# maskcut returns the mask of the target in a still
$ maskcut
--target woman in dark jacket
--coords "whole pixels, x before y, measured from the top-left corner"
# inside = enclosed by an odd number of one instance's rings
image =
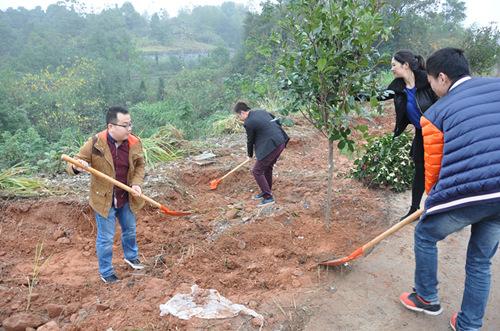
[[[402,50],[395,53],[391,61],[391,70],[395,78],[389,85],[385,94],[384,100],[393,98],[394,102],[396,117],[394,132],[394,137],[399,136],[406,128],[411,123],[415,128],[415,135],[412,144],[410,153],[415,165],[415,169],[412,187],[412,200],[410,210],[402,219],[419,209],[420,203],[424,190],[425,181],[424,176],[424,154],[422,132],[420,124],[420,118],[425,111],[438,99],[432,90],[427,78],[424,59],[420,56],[416,56],[410,51],[406,50]]]

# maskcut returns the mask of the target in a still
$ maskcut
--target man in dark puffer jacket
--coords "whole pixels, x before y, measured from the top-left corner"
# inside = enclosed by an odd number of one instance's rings
[[[428,193],[424,215],[416,227],[414,248],[416,263],[414,293],[402,293],[400,300],[406,308],[437,316],[442,310],[439,301],[437,285],[437,242],[471,224],[471,233],[467,253],[465,288],[460,312],[453,314],[449,323],[453,330],[477,330],[481,328],[489,294],[491,274],[491,260],[497,250],[500,238],[500,78],[470,78],[468,63],[461,50],[453,48],[444,48],[433,53],[427,61],[427,74],[433,90],[441,98],[423,116],[421,120],[424,139],[426,189]]]

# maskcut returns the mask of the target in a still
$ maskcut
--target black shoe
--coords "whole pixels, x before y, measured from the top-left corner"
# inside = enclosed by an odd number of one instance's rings
[[[414,292],[412,293],[404,292],[400,297],[400,302],[408,309],[413,311],[422,312],[426,314],[435,316],[441,314],[442,310],[440,304],[432,304],[426,301]]]
[[[401,221],[408,217],[416,211],[418,210],[418,207],[414,207],[412,206],[407,214],[400,218],[400,222]]]
[[[101,276],[101,278],[104,283],[111,284],[115,283],[119,281],[119,278],[114,274],[111,275],[106,277]]]
[[[252,197],[253,200],[260,200],[264,197],[264,193],[259,193],[261,194],[258,194]]]
[[[273,197],[268,197],[270,198],[263,198],[261,202],[258,205],[258,207],[262,207],[274,204],[275,202],[275,201]]]
[[[138,258],[131,260],[129,260],[125,258],[124,261],[128,264],[134,269],[136,270],[140,270],[144,268],[144,266],[140,261]]]

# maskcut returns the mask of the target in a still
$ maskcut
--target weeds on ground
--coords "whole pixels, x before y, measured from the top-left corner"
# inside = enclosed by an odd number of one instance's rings
[[[43,243],[37,243],[35,250],[35,257],[33,267],[32,275],[27,277],[28,281],[28,293],[26,311],[28,311],[30,307],[33,290],[38,283],[40,271],[50,258],[50,255],[44,262],[42,255],[43,247]]]
[[[20,165],[17,165],[0,171],[0,196],[16,196],[27,197],[53,193],[53,192],[46,187],[44,182],[40,179],[27,177],[22,175],[28,172],[28,168]]]
[[[312,313],[309,307],[302,305],[303,306],[298,306],[294,298],[292,298],[292,301],[289,306],[283,306],[277,299],[273,298],[274,303],[281,313],[283,315],[284,321],[280,326],[280,330],[293,331],[303,330]]]

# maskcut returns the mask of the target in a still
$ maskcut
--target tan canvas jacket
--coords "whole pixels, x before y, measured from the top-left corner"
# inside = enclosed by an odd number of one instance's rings
[[[115,179],[115,171],[111,152],[107,143],[107,129],[88,139],[75,157],[89,163],[91,167]],[[89,204],[99,214],[104,217],[108,216],[109,210],[112,206],[113,184],[98,177],[91,175]],[[129,149],[129,168],[127,177],[129,186],[137,185],[142,187],[144,176],[144,172],[145,164],[141,140],[130,134],[128,139]],[[144,205],[144,200],[129,194],[129,202],[131,210],[135,215]],[[68,164],[67,171],[70,175],[76,175],[70,163]]]

